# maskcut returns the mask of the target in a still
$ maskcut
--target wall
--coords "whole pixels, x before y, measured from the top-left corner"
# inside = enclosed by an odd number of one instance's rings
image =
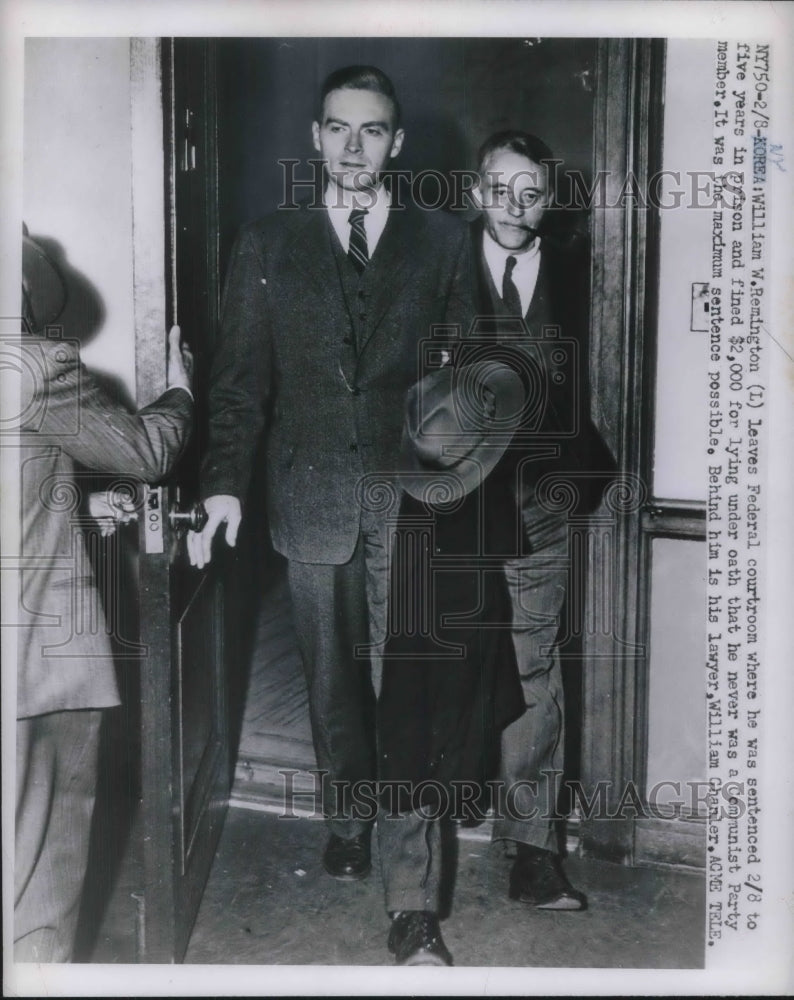
[[[703,542],[660,538],[653,541],[653,561],[651,577],[651,624],[650,635],[648,756],[646,778],[648,790],[666,781],[680,782],[682,791],[679,796],[669,787],[659,789],[653,798],[660,805],[682,797],[688,804],[693,801],[687,783],[703,781],[706,773],[704,726],[703,653],[705,642],[704,610],[705,604],[705,555]]]
[[[708,333],[703,329],[706,318],[703,314],[697,331],[691,329],[691,283],[710,281],[711,212],[706,208],[687,208],[695,200],[708,203],[708,190],[692,198],[693,173],[712,171],[712,139],[713,41],[669,39],[667,43],[663,168],[680,176],[680,184],[674,177],[666,178],[662,191],[662,205],[681,205],[661,209],[658,338],[656,401],[656,426],[653,495],[678,499],[705,500],[707,484],[703,475],[708,401],[703,389],[708,356]],[[687,192],[681,199],[676,191]]]
[[[61,319],[67,336],[78,337],[84,344],[83,359],[88,366],[105,374],[123,399],[134,400],[134,331],[132,290],[131,151],[130,128],[129,39],[29,38],[25,45],[24,146],[24,217],[31,235],[41,239],[65,270],[71,299]]]
[[[524,129],[543,137],[568,168],[579,170],[589,180],[592,161],[592,125],[595,52],[595,39],[449,38],[244,38],[218,41],[220,177],[222,265],[238,226],[276,208],[281,199],[282,181],[281,158],[308,159],[318,156],[311,143],[311,122],[316,114],[316,99],[325,76],[341,66],[361,63],[379,66],[392,78],[402,106],[406,138],[394,167],[415,172],[432,169],[443,172],[474,168],[478,146],[490,133],[507,128]],[[310,176],[304,163],[294,171],[297,178]],[[296,197],[308,197],[306,189],[297,189]]]
[[[707,398],[708,332],[691,330],[691,284],[710,280],[711,213],[707,209],[687,208],[688,196],[679,207],[661,210],[658,337],[653,485],[652,495],[665,499],[704,500]],[[705,546],[704,542],[657,539],[653,545],[651,587],[647,782],[703,780],[706,770],[703,664],[706,642],[705,609]],[[711,171],[713,42],[671,39],[667,43],[663,161],[663,170],[681,173],[681,185],[672,179],[663,192],[664,203],[673,203],[673,188],[688,189],[687,171]]]

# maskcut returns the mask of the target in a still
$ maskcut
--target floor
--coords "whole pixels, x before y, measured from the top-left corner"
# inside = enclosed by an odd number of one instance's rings
[[[305,697],[283,585],[276,583],[258,623],[251,676],[248,680],[232,801],[185,959],[187,964],[377,966],[392,963],[385,944],[388,930],[375,848],[373,875],[359,883],[339,883],[328,877],[319,863],[326,835],[322,821],[278,818],[278,766],[312,767],[313,757],[305,711]],[[448,842],[447,912],[441,929],[458,966],[584,968],[700,968],[704,958],[704,880],[698,873],[625,867],[570,856],[565,867],[573,884],[588,894],[589,908],[583,913],[545,913],[506,899],[509,862],[501,846],[489,843],[486,827],[462,830]],[[128,963],[136,960],[136,892],[139,888],[135,847],[142,839],[125,782],[117,781],[124,768],[115,765],[116,780],[105,790],[106,805],[100,815],[112,816],[113,829],[121,830],[120,816],[128,810],[127,837],[98,836],[105,850],[95,854],[94,877],[85,900],[79,958],[92,963]]]
[[[545,913],[506,899],[506,885],[510,863],[499,846],[476,838],[477,830],[457,842],[457,869],[451,908],[442,925],[445,940],[458,966],[594,968],[702,968],[704,953],[704,885],[699,874],[623,867],[607,863],[569,858],[565,865],[571,881],[588,895],[589,910],[579,913]],[[234,807],[230,810],[185,959],[186,963],[241,965],[384,965],[393,962],[384,945],[388,928],[377,864],[367,881],[339,884],[324,873],[319,862],[326,835],[322,823],[304,819],[285,820],[266,812]],[[90,960],[96,962],[124,963],[135,961],[135,904],[130,894],[135,886],[121,873]]]

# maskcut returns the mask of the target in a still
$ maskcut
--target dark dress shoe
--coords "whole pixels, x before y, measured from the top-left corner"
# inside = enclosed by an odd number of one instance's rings
[[[428,911],[412,911],[401,911],[393,918],[388,940],[388,950],[395,955],[397,965],[410,966],[426,965],[431,966],[449,966],[453,964],[451,955],[444,944],[436,914]]]
[[[338,880],[347,881],[353,881],[365,878],[371,872],[371,851],[370,846],[371,832],[369,828],[363,833],[348,839],[331,834],[327,843],[323,857],[323,865],[327,873]]]
[[[510,874],[509,897],[534,906],[539,909],[566,911],[579,911],[587,908],[586,896],[572,887],[562,871],[559,860],[555,854],[549,851],[525,845],[519,844],[518,853]]]

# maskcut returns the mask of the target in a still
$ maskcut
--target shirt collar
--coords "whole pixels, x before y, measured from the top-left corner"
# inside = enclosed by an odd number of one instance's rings
[[[367,189],[359,195],[346,189],[337,186],[331,179],[326,187],[323,198],[323,202],[328,211],[343,213],[346,219],[352,209],[357,208],[367,209],[370,217],[374,219],[385,219],[391,204],[390,195],[382,183],[376,188]]]
[[[483,227],[483,249],[486,260],[493,270],[503,271],[508,256],[514,256],[516,260],[516,267],[523,270],[522,265],[527,265],[532,260],[537,257],[540,251],[540,237],[536,237],[531,247],[525,251],[517,253],[511,250],[506,249],[496,242],[485,227]]]

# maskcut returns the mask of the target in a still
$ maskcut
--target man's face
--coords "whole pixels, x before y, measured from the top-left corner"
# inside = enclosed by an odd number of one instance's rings
[[[326,162],[328,171],[340,187],[353,191],[371,188],[378,184],[378,176],[390,159],[399,153],[404,137],[403,129],[394,130],[393,118],[394,110],[391,101],[383,95],[369,90],[340,89],[330,92],[325,99],[321,122],[314,122],[312,128],[314,146]]]
[[[482,211],[485,227],[493,239],[505,249],[517,252],[527,249],[535,238],[535,234],[550,203],[550,196],[547,167],[513,151],[505,149],[492,152],[486,159],[482,167],[479,185],[473,190]]]

